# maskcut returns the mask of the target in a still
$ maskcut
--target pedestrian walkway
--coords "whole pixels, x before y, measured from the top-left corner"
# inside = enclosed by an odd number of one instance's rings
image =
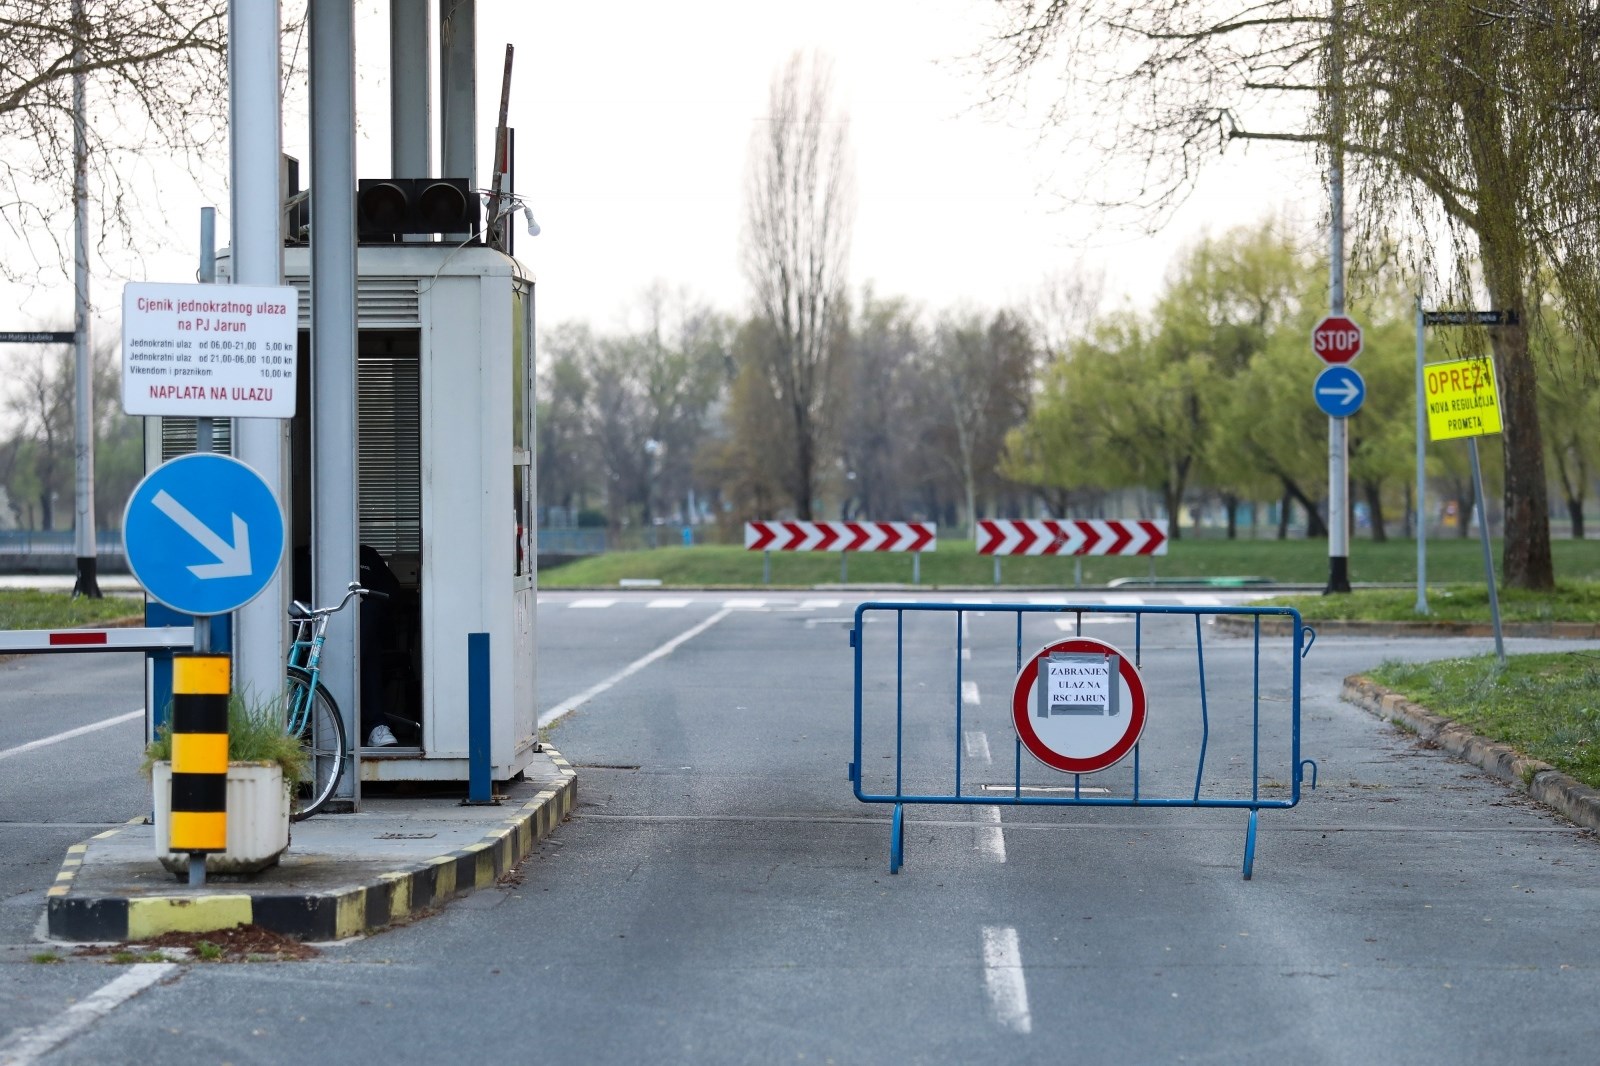
[[[153,827],[140,819],[72,847],[47,899],[48,935],[66,941],[136,942],[172,931],[205,932],[249,924],[307,941],[337,940],[408,920],[459,895],[492,886],[519,863],[573,810],[576,794],[576,773],[556,751],[545,747],[519,780],[504,786],[499,805],[467,806],[458,789],[428,797],[368,797],[357,814],[322,814],[291,826],[291,844],[277,865],[252,878],[213,878],[194,888],[167,873],[156,860]]]

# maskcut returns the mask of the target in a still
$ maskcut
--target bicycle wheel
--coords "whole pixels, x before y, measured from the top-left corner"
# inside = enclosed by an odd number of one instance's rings
[[[347,751],[346,737],[338,707],[329,693],[320,685],[316,686],[313,700],[307,706],[307,697],[311,691],[310,674],[297,667],[290,667],[287,676],[288,719],[291,730],[298,733],[307,756],[308,776],[297,788],[293,820],[301,820],[315,814],[333,794],[341,777]]]

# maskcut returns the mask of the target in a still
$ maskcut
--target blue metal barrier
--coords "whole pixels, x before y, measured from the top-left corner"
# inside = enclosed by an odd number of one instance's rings
[[[848,775],[859,801],[892,804],[890,873],[897,873],[904,856],[904,806],[910,804],[1223,808],[1249,811],[1242,876],[1252,877],[1258,811],[1296,807],[1306,769],[1315,789],[1317,764],[1301,757],[1301,662],[1316,638],[1297,611],[1286,607],[869,602],[858,605],[849,639],[854,652],[854,747]],[[1115,629],[1097,635],[1131,642],[1133,667],[1142,668],[1148,650],[1156,650],[1161,663],[1141,677],[1150,695],[1147,727],[1127,759],[1084,782],[1084,775],[1057,771],[1027,756],[1011,724],[1008,688],[1006,730],[1013,740],[1009,768],[990,754],[985,733],[979,759],[968,753],[967,725],[978,712],[965,709],[972,674],[1007,669],[1012,687],[1037,649],[1074,633],[1083,638],[1086,621]],[[1249,654],[1250,692],[1219,695],[1208,690],[1205,615],[1241,615],[1255,618],[1252,637],[1214,637],[1212,641]],[[1010,616],[1011,625],[979,642],[969,635],[974,617],[992,631],[991,616]],[[1263,637],[1262,616],[1285,616],[1293,620],[1289,637]],[[1263,690],[1264,657],[1285,667],[1285,683]],[[1005,771],[1004,781],[974,784],[970,763]],[[1151,794],[1149,779],[1184,782],[1181,794]],[[873,640],[869,656],[868,623],[892,622],[892,634]],[[1147,632],[1160,626],[1160,649],[1146,649]],[[1173,634],[1189,640],[1191,617],[1193,649],[1171,645]],[[866,766],[876,766],[870,788]],[[1185,766],[1193,760],[1192,788]],[[1287,705],[1281,714],[1263,705]]]

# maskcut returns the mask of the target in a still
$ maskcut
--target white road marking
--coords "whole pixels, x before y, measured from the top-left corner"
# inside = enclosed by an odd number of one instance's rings
[[[1124,624],[1132,621],[1133,616],[1125,614],[1109,614],[1085,613],[1082,617],[1083,625],[1102,624]],[[1052,620],[1058,629],[1064,632],[1075,632],[1077,628],[1077,615],[1070,617],[1057,617]]]
[[[988,740],[985,731],[974,730],[966,733],[964,737],[966,757],[987,764],[992,762]]]
[[[675,597],[673,598],[661,598],[652,600],[647,604],[647,608],[657,609],[674,608],[682,608],[691,604],[691,598],[685,597]]]
[[[1050,785],[1046,786],[1024,785],[1019,787],[1013,784],[984,784],[979,786],[983,791],[1007,793],[1064,794],[1073,794],[1075,790],[1072,785]],[[1076,789],[1077,794],[1110,794],[1110,788],[1084,785]]]
[[[742,609],[761,609],[765,607],[767,602],[765,599],[755,598],[746,599],[745,598],[725,600],[722,606],[723,610]]]
[[[143,717],[145,712],[142,708],[132,712],[106,719],[7,749],[0,750],[0,760],[77,737],[83,735]]]
[[[801,602],[799,606],[800,610],[821,609],[834,609],[839,607],[842,601],[838,599],[809,599]]]
[[[995,861],[1002,863],[1006,862],[1006,850],[999,807],[979,807],[980,820],[986,823],[978,828],[978,850]]]
[[[1225,604],[1224,598],[1210,594],[1193,594],[1177,593],[1172,595],[1180,605],[1189,606],[1221,606]]]
[[[682,644],[708,629],[731,613],[730,608],[724,607],[697,625],[679,635],[612,675],[540,715],[537,724],[539,728],[544,728],[628,677],[670,653]]]
[[[569,608],[607,608],[614,605],[617,601],[610,598],[590,598],[578,598],[569,603]]]
[[[10,1066],[28,1066],[135,995],[164,978],[178,967],[171,963],[139,963],[90,995],[74,1004],[54,1020],[41,1026],[19,1030],[0,1045],[0,1061]]]
[[[997,1021],[1003,1026],[1018,1033],[1031,1033],[1031,1020],[1025,978],[1021,963],[1017,932],[1013,927],[984,927],[983,932],[983,953],[985,980],[991,1005]]]
[[[965,705],[976,706],[981,705],[981,700],[978,686],[976,682],[965,679],[962,683],[962,700]]]

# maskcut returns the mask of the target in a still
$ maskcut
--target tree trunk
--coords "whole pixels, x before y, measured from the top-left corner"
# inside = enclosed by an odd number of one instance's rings
[[[1362,482],[1369,509],[1370,518],[1372,525],[1372,534],[1371,538],[1374,543],[1385,543],[1387,539],[1381,496],[1381,484],[1373,480],[1366,480]]]
[[[1530,263],[1529,235],[1509,190],[1521,187],[1510,175],[1516,164],[1508,155],[1501,113],[1478,87],[1461,99],[1467,150],[1472,162],[1480,197],[1476,226],[1486,287],[1495,310],[1514,315],[1515,323],[1489,329],[1499,380],[1505,474],[1504,497],[1503,573],[1506,587],[1539,590],[1554,588],[1544,451],[1539,417],[1536,371],[1528,345],[1528,311],[1526,289]]]
[[[1163,504],[1167,512],[1169,527],[1169,540],[1176,541],[1181,539],[1180,514],[1182,491],[1181,486],[1176,486],[1169,482],[1162,484]]]
[[[1571,535],[1574,540],[1583,540],[1585,535],[1584,524],[1584,502],[1582,498],[1575,498],[1569,497],[1566,502],[1571,526]]]
[[[1238,497],[1231,494],[1223,493],[1222,499],[1226,512],[1226,538],[1230,541],[1237,539],[1237,515]]]
[[[1284,477],[1283,482],[1286,494],[1301,505],[1307,513],[1307,539],[1325,539],[1328,535],[1328,528],[1326,522],[1319,513],[1314,502],[1310,500],[1293,480]]]
[[[1287,540],[1290,511],[1292,500],[1286,488],[1280,502],[1280,507],[1277,532],[1277,539],[1281,541]]]
[[[1457,539],[1469,539],[1471,535],[1471,525],[1476,505],[1476,490],[1474,485],[1469,481],[1465,488],[1458,491]]]

